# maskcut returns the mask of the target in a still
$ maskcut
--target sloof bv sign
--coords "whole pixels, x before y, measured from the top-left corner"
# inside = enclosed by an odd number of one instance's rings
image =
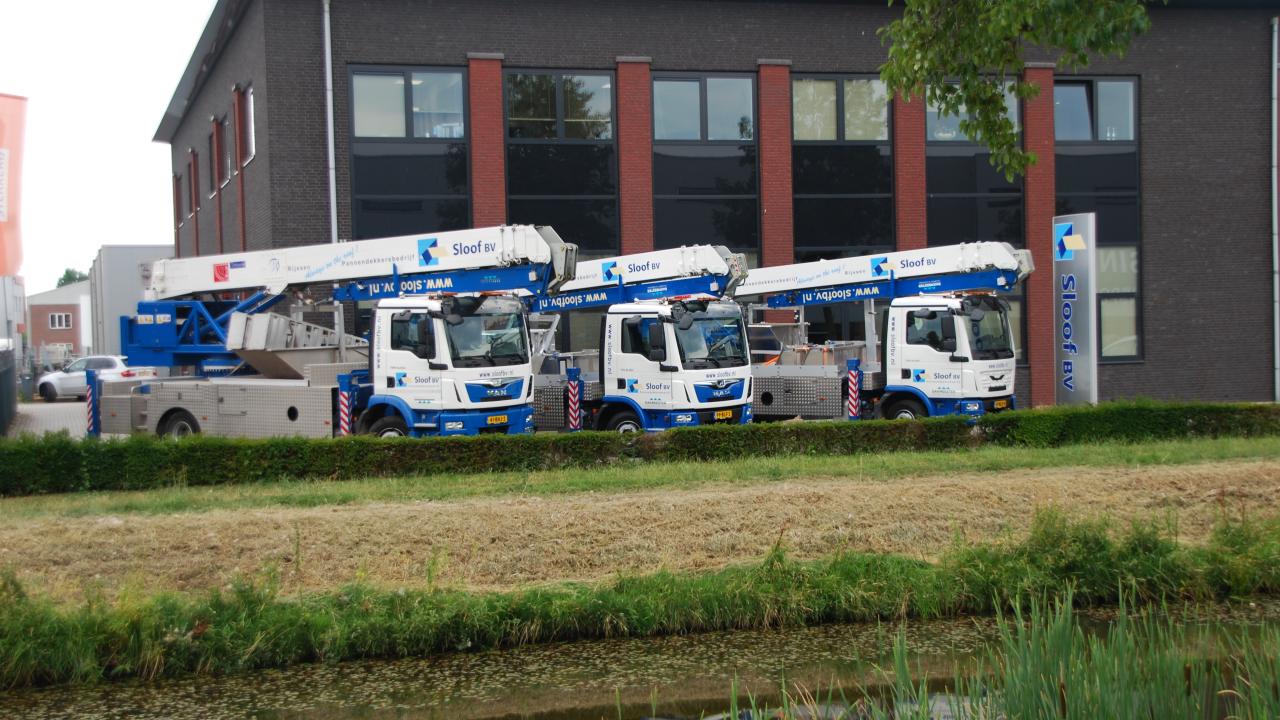
[[[1056,363],[1055,368],[1055,402],[1060,405],[1094,404],[1098,401],[1097,356],[1096,340],[1098,327],[1096,293],[1096,221],[1094,212],[1054,217],[1053,225],[1053,261]]]

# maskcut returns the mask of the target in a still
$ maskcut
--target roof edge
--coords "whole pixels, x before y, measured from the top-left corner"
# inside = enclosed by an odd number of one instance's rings
[[[238,25],[251,0],[217,0],[214,8],[153,137],[153,141],[170,144],[187,112],[190,99],[199,91],[208,72],[214,67],[225,47],[226,41]]]

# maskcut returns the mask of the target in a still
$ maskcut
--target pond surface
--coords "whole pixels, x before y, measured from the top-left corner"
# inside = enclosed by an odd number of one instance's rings
[[[819,691],[821,701],[833,686],[854,689],[881,682],[876,666],[889,667],[898,624],[860,624],[783,630],[720,632],[664,638],[621,639],[547,644],[510,650],[463,653],[419,659],[311,665],[225,677],[199,677],[148,682],[128,681],[81,687],[56,687],[0,693],[0,716],[7,718],[232,718],[349,720],[358,718],[583,720],[696,717],[724,712],[735,685],[743,698],[748,692],[767,703],[777,697],[784,681],[791,692]],[[995,618],[969,618],[953,620],[908,622],[904,627],[913,666],[945,679],[975,659],[996,636]],[[1211,621],[1233,626],[1280,622],[1280,598],[1179,610],[1174,615],[1189,624]],[[1103,630],[1113,611],[1082,612],[1081,624]]]

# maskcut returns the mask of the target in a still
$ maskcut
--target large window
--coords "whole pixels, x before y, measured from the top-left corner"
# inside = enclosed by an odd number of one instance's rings
[[[928,241],[931,246],[951,245],[965,242],[994,241],[1006,242],[1020,248],[1025,246],[1024,194],[1021,178],[1011,183],[991,165],[989,150],[975,142],[959,129],[961,115],[944,115],[931,103],[926,109],[926,173]],[[1010,322],[1017,337],[1016,356],[1020,363],[1026,362],[1026,329],[1023,308],[1024,288],[1020,286],[1005,296],[1011,305]],[[1019,122],[1019,103],[1011,89],[1006,95],[1006,116],[1017,126]]]
[[[745,252],[753,265],[759,262],[758,176],[755,137],[755,82],[752,76],[712,75],[657,75],[653,83],[655,245],[660,249],[696,244],[722,244],[738,252]]]
[[[891,252],[894,248],[892,147],[889,131],[889,101],[883,83],[871,76],[795,75],[792,84],[793,141],[793,214],[796,262],[801,262]],[[811,339],[816,342],[862,337],[864,317],[860,303],[809,308],[805,315]]]
[[[72,329],[72,317],[71,313],[50,313],[48,317],[49,319],[49,329],[60,330]]]
[[[1128,361],[1141,359],[1140,249],[1141,245],[1140,187],[1137,135],[1137,83],[1133,78],[1063,78],[1054,83],[1057,214],[1096,212],[1098,251],[1099,354],[1103,361]]]
[[[577,244],[584,256],[613,256],[619,253],[617,158],[613,127],[613,77],[610,73],[586,72],[570,73],[513,69],[506,74],[507,180],[509,222],[552,225],[563,239]]]
[[[468,150],[463,70],[456,69],[380,67],[353,67],[350,77],[351,100],[353,231],[357,239],[451,230],[470,227]]]

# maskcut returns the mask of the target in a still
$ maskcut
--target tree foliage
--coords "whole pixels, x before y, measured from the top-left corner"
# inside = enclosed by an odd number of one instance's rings
[[[1056,61],[1059,66],[1076,71],[1087,66],[1093,57],[1122,56],[1132,39],[1150,26],[1145,0],[903,0],[903,15],[879,31],[882,41],[889,44],[889,57],[880,74],[891,93],[923,97],[943,114],[960,117],[960,131],[991,149],[991,163],[1011,179],[1036,162],[1035,155],[1020,148],[1018,128],[1006,115],[1006,92],[1012,92],[1020,101],[1036,97],[1039,87],[1021,81],[1028,51]]]
[[[71,268],[67,268],[57,282],[56,287],[62,287],[74,283],[83,281],[89,279],[86,273]]]

